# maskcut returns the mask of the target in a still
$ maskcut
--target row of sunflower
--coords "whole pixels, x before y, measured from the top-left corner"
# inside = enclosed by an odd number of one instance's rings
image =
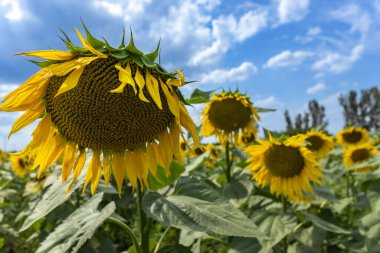
[[[131,33],[129,45],[124,44],[124,35],[119,48],[112,48],[108,42],[95,39],[83,23],[87,39],[75,28],[82,46],[77,46],[63,33],[68,51],[48,50],[20,53],[20,55],[45,59],[37,64],[42,68],[15,90],[3,98],[0,110],[6,112],[25,111],[14,123],[10,136],[33,122],[39,121],[29,144],[22,150],[1,158],[0,191],[1,212],[0,249],[10,252],[139,252],[371,252],[379,246],[366,223],[360,223],[362,218],[372,219],[378,210],[374,196],[380,196],[376,183],[379,179],[377,149],[371,141],[367,131],[360,128],[348,128],[337,134],[335,147],[333,138],[318,130],[292,136],[274,136],[266,130],[267,138],[258,138],[259,113],[271,110],[255,107],[248,96],[237,91],[225,91],[200,101],[206,103],[200,128],[200,136],[214,138],[215,144],[203,143],[185,105],[193,100],[184,98],[179,89],[187,83],[181,71],[167,72],[156,60],[159,54],[159,45],[154,52],[145,54],[136,48]],[[9,176],[12,169],[18,177]],[[21,244],[14,242],[19,236]]]

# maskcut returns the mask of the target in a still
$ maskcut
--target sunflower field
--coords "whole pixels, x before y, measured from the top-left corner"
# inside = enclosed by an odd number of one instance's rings
[[[329,253],[340,252],[351,253],[380,252],[380,134],[354,124],[343,129],[334,136],[325,131],[322,126],[291,132],[274,132],[261,126],[260,117],[263,113],[271,113],[276,108],[258,108],[248,94],[230,90],[203,91],[196,89],[187,97],[180,92],[183,86],[191,87],[193,81],[188,81],[180,70],[167,71],[159,61],[160,44],[153,52],[144,53],[136,47],[131,33],[127,44],[124,38],[118,47],[113,47],[105,40],[95,39],[83,23],[84,34],[75,29],[82,46],[75,45],[63,31],[63,39],[68,51],[47,50],[18,53],[40,61],[30,60],[41,68],[21,85],[3,98],[0,108],[2,112],[22,112],[13,125],[10,136],[33,123],[35,127],[28,145],[24,149],[10,152],[0,151],[0,252],[25,253],[34,252],[71,253],[116,253],[120,252],[147,253],[223,252],[230,253]],[[193,104],[204,104],[200,124],[195,124],[189,113]]]

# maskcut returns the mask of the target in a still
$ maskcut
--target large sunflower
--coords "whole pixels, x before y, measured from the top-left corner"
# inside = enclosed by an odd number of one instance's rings
[[[85,164],[88,149],[92,151],[92,157],[86,173],[84,188],[90,183],[92,194],[96,190],[102,171],[107,185],[109,182],[112,169],[120,195],[125,172],[133,188],[138,181],[147,186],[147,177],[149,172],[155,177],[158,163],[168,172],[172,159],[182,159],[179,155],[179,142],[182,126],[191,133],[195,143],[198,143],[196,127],[182,102],[183,99],[178,87],[185,84],[184,77],[180,71],[171,74],[155,62],[159,51],[159,47],[152,53],[144,54],[135,47],[131,33],[129,45],[124,46],[124,38],[119,48],[112,48],[106,41],[102,42],[93,37],[84,25],[87,36],[86,40],[76,28],[75,30],[84,47],[75,46],[65,34],[65,43],[70,51],[48,50],[20,53],[20,55],[42,58],[47,60],[38,63],[42,68],[19,87],[4,98],[0,110],[5,111],[27,111],[16,120],[11,131],[10,136],[39,118],[42,118],[33,133],[33,139],[21,153],[35,158],[33,169],[39,168],[39,176],[62,156],[62,180],[67,181],[70,174],[73,173],[73,183],[77,180]]]
[[[237,92],[233,92],[229,91],[216,95],[207,103],[207,107],[202,112],[203,117],[202,122],[201,133],[205,136],[210,136],[214,134],[219,139],[220,143],[224,143],[227,141],[238,143],[239,133],[244,133],[248,135],[253,134],[254,136],[257,132],[255,124],[259,119],[259,115],[248,97]]]
[[[345,151],[343,155],[343,163],[349,168],[354,165],[361,162],[365,161],[368,158],[377,154],[378,152],[377,148],[372,144],[370,143],[364,143],[364,144],[349,146]],[[367,167],[363,169],[359,171],[367,171]]]
[[[310,150],[317,159],[320,159],[326,156],[331,150],[334,146],[333,138],[330,136],[321,131],[310,130],[305,134],[301,137],[305,142],[305,144],[306,148]]]
[[[314,193],[310,182],[320,183],[320,179],[323,175],[318,168],[319,165],[310,151],[305,147],[301,146],[298,138],[290,138],[284,141],[279,141],[270,137],[269,141],[257,139],[260,144],[247,147],[245,150],[250,156],[246,162],[249,162],[248,169],[252,171],[254,180],[262,187],[270,186],[270,191],[277,196],[281,194],[292,200],[296,200],[300,199],[307,193]]]
[[[347,147],[351,145],[356,145],[368,142],[369,140],[369,134],[367,130],[363,128],[357,127],[351,127],[342,130],[337,134],[336,139],[337,137],[337,142],[344,147]]]

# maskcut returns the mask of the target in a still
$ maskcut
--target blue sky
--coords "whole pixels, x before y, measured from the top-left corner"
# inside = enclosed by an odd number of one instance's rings
[[[198,80],[195,84],[184,87],[183,92],[189,95],[194,88],[206,90],[236,88],[252,96],[253,103],[258,106],[276,108],[278,112],[262,115],[262,126],[274,130],[285,129],[283,110],[289,109],[292,116],[305,110],[309,100],[316,99],[326,107],[330,131],[337,132],[343,125],[342,113],[337,99],[339,95],[353,89],[359,90],[374,86],[379,86],[380,52],[380,0],[272,0],[240,1],[202,0],[123,0],[119,1],[105,0],[77,1],[41,0],[37,1],[17,0],[0,0],[0,98],[24,81],[38,69],[22,57],[13,55],[17,52],[52,48],[66,49],[58,37],[60,25],[74,41],[78,42],[74,30],[74,26],[80,27],[81,17],[96,37],[105,37],[112,44],[116,46],[120,43],[122,27],[132,28],[137,46],[146,52],[154,50],[160,37],[162,47],[161,62],[169,70],[182,69],[188,80]],[[19,114],[0,113],[0,148],[19,149],[25,145],[33,128],[29,128],[6,141],[6,137],[14,120]],[[198,122],[201,106],[195,106],[190,112]]]

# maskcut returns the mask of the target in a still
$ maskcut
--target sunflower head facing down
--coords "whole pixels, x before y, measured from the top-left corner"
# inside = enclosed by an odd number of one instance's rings
[[[345,151],[343,155],[343,162],[347,168],[349,168],[361,162],[362,162],[378,153],[378,150],[373,144],[369,143],[364,143],[364,144],[349,146]],[[366,167],[358,170],[358,172],[367,172],[371,170],[371,168],[370,167]]]
[[[270,186],[270,192],[278,196],[282,194],[290,200],[298,201],[304,197],[307,193],[313,193],[311,182],[319,184],[320,179],[323,175],[319,169],[319,165],[310,151],[305,147],[301,145],[298,138],[290,138],[284,141],[279,141],[270,137],[269,141],[257,139],[259,144],[247,147],[245,150],[250,156],[247,161],[249,163],[248,168],[253,174],[253,179],[262,187]]]
[[[65,43],[69,51],[48,50],[20,53],[20,55],[41,58],[46,60],[36,63],[42,68],[15,90],[4,97],[0,110],[9,112],[18,111],[26,112],[14,122],[10,135],[17,132],[37,119],[41,118],[32,135],[32,140],[20,154],[35,158],[32,170],[39,168],[38,175],[42,175],[46,169],[62,157],[62,180],[67,181],[70,174],[73,174],[72,183],[76,181],[81,173],[87,158],[87,151],[92,151],[92,156],[86,174],[84,189],[90,182],[92,194],[95,192],[102,174],[108,186],[112,170],[120,194],[123,181],[126,173],[133,188],[137,185],[137,180],[143,185],[148,186],[147,177],[149,172],[155,177],[158,163],[170,174],[169,167],[173,158],[180,160],[179,143],[183,127],[193,135],[195,145],[199,142],[195,126],[182,102],[183,98],[179,90],[185,83],[183,74],[178,70],[174,73],[169,73],[155,61],[159,52],[159,45],[154,52],[145,54],[135,47],[132,34],[128,45],[124,45],[124,33],[121,45],[117,48],[111,47],[106,40],[101,41],[93,37],[83,24],[87,36],[86,40],[77,29],[75,29],[83,47],[75,46],[65,34]]]
[[[320,159],[325,157],[331,150],[334,146],[333,138],[330,136],[321,131],[311,130],[305,134],[301,137],[305,143],[306,148],[312,152],[315,157],[315,158]]]
[[[255,124],[259,119],[259,116],[255,108],[248,97],[237,92],[227,91],[229,92],[223,92],[214,96],[207,104],[207,107],[202,112],[203,117],[202,122],[201,133],[205,136],[209,136],[214,135],[218,138],[220,143],[224,143],[227,141],[238,143],[239,137],[239,133],[245,133],[248,135],[253,134],[254,136],[257,132]]]
[[[367,130],[363,128],[357,127],[351,127],[342,130],[337,134],[336,139],[337,137],[337,142],[344,147],[347,147],[351,145],[356,145],[368,142],[369,140],[369,134]]]

